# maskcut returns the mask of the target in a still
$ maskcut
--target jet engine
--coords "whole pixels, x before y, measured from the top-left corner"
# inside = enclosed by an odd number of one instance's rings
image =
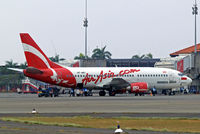
[[[135,83],[131,83],[129,89],[130,93],[135,93],[136,95],[140,94],[140,95],[144,94],[148,92],[148,84],[145,82],[139,82]]]

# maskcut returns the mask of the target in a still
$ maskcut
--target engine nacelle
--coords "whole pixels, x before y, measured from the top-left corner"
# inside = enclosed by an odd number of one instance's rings
[[[130,88],[130,92],[133,93],[144,93],[148,92],[148,84],[145,82],[138,82],[136,83],[131,83]]]

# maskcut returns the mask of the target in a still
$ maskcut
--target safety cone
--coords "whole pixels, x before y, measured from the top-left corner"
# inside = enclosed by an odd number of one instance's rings
[[[150,96],[153,96],[152,92],[150,92]]]

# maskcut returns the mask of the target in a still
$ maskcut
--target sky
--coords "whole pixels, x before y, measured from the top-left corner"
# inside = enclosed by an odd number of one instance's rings
[[[89,23],[88,32],[88,53],[91,57],[92,51],[95,47],[101,48],[107,45],[106,49],[112,53],[112,58],[130,58],[134,55],[138,54],[139,55],[150,53],[152,53],[155,58],[160,58],[169,57],[169,54],[176,51],[190,46],[194,44],[194,17],[192,13],[193,0],[88,0],[88,19]],[[1,0],[0,9],[0,65],[4,65],[6,61],[13,60],[14,62],[23,63],[25,62],[25,57],[19,35],[19,33],[28,32],[48,57],[55,56],[56,52],[61,58],[72,59],[76,56],[85,51],[84,40],[84,29],[83,25],[85,6],[85,0]],[[198,25],[197,32],[198,33],[197,42],[200,42],[200,25]],[[200,17],[198,14],[197,19],[198,24],[200,24]],[[200,0],[197,0],[199,6],[200,4]]]

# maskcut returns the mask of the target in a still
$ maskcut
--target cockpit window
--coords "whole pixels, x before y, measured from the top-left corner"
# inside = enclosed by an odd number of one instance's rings
[[[184,76],[184,74],[182,73],[178,73],[179,76]]]

